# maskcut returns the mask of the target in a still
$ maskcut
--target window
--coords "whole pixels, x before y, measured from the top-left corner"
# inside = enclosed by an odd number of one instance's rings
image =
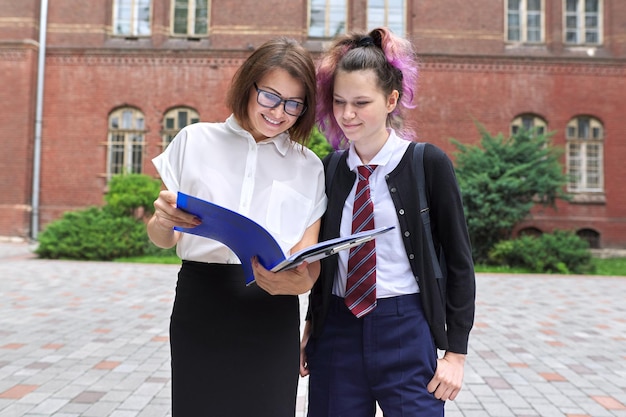
[[[603,126],[597,119],[590,117],[578,117],[573,119],[568,123],[566,132],[567,150],[567,167],[569,178],[568,191],[573,192],[603,192]]]
[[[347,0],[310,0],[309,33],[309,37],[320,37],[331,38],[346,32],[347,10]]]
[[[585,228],[587,229],[581,229],[576,231],[576,235],[582,239],[588,242],[590,249],[600,249],[600,240],[601,236],[596,230]]]
[[[400,36],[404,36],[405,32],[405,0],[368,0],[367,7],[367,26],[369,31],[377,27],[385,26],[392,30],[392,32]]]
[[[150,16],[151,0],[114,0],[114,7],[113,30],[114,35],[137,36],[145,36],[150,35]]]
[[[507,40],[510,42],[533,43],[540,43],[544,41],[543,18],[543,0],[507,0],[506,20],[507,24]]]
[[[109,123],[107,169],[107,178],[119,173],[141,173],[143,164],[143,153],[145,130],[143,113],[135,109],[126,107],[117,110],[111,113],[109,117]]]
[[[163,149],[165,149],[180,130],[187,125],[199,122],[199,118],[198,114],[195,110],[188,108],[177,108],[169,111],[164,115],[162,130]]]
[[[535,227],[527,227],[520,230],[519,231],[517,235],[520,237],[524,236],[537,237],[537,238],[542,236],[543,232],[539,229]]]
[[[522,128],[526,130],[533,130],[538,135],[545,135],[547,126],[546,121],[541,118],[535,115],[531,114],[524,114],[517,117],[512,121],[511,126],[511,134],[514,135]]]
[[[564,25],[565,29],[565,42],[568,44],[601,44],[601,13],[600,9],[601,5],[601,0],[565,0],[565,13],[564,17],[565,21]]]
[[[204,35],[208,34],[208,0],[173,0],[173,34],[178,35],[185,35],[189,36]]]

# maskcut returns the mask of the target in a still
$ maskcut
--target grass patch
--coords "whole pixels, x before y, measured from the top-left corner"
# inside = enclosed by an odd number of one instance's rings
[[[152,264],[181,264],[181,260],[176,256],[166,256],[151,255],[147,256],[135,257],[122,258],[118,258],[113,261],[115,262],[135,263]]]
[[[590,275],[609,276],[626,276],[626,258],[593,258],[592,262],[595,267],[595,271]],[[517,273],[524,274],[533,273],[521,268],[513,268],[506,266],[480,265],[475,265],[475,271],[478,273]]]
[[[592,261],[595,267],[595,271],[592,275],[609,276],[626,276],[626,258],[593,258]],[[162,256],[156,255],[138,257],[122,258],[117,258],[114,262],[140,263],[151,264],[181,264],[181,260],[175,255]],[[475,271],[478,273],[513,273],[524,274],[533,273],[521,268],[514,268],[506,266],[475,265]]]
[[[598,275],[607,276],[626,276],[626,258],[607,258],[603,259],[599,258],[593,258],[592,262],[594,265],[596,270],[594,274]]]
[[[517,267],[512,267],[504,265],[486,265],[478,264],[474,267],[476,273],[517,273],[524,274],[533,273],[528,270],[523,268]]]

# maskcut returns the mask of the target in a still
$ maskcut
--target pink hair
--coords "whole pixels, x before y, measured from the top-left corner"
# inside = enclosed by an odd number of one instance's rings
[[[408,40],[394,35],[388,28],[377,28],[367,34],[355,33],[345,35],[335,40],[329,49],[322,58],[317,69],[317,122],[320,130],[336,150],[346,146],[347,141],[333,114],[333,99],[334,79],[337,69],[341,67],[345,56],[350,51],[357,48],[381,48],[389,65],[381,64],[374,60],[364,62],[359,61],[356,68],[341,68],[349,71],[364,69],[374,69],[377,74],[381,85],[385,83],[387,78],[395,79],[402,84],[396,86],[401,94],[400,100],[394,111],[389,115],[388,122],[397,132],[400,137],[409,140],[415,139],[415,132],[404,124],[404,118],[406,111],[416,107],[415,101],[417,88],[418,74],[418,65],[417,58],[412,45]]]

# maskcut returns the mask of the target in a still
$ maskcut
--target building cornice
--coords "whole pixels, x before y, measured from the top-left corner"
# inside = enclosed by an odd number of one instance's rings
[[[533,57],[487,56],[449,55],[421,54],[420,59],[420,69],[428,71],[468,72],[528,73],[570,75],[609,76],[626,76],[626,59],[608,59],[604,58],[586,59],[572,57],[562,58]]]
[[[500,73],[525,73],[598,76],[626,76],[626,59],[570,57],[550,57],[483,55],[462,55],[420,54],[419,59],[421,69],[425,71]],[[203,50],[119,49],[111,48],[99,49],[48,48],[46,61],[47,65],[73,65],[114,66],[119,65],[142,66],[195,66],[213,68],[224,67],[238,67],[251,51],[244,50]],[[0,60],[25,60],[28,51],[37,50],[38,46],[37,42],[30,40],[0,41]]]
[[[0,60],[5,61],[22,61],[27,59],[28,54],[38,50],[39,46],[38,42],[30,39],[22,39],[18,40],[6,40],[0,41]]]
[[[88,51],[64,50],[54,50],[50,49],[46,60],[48,65],[70,65],[115,66],[119,65],[142,66],[194,66],[214,68],[228,66],[239,66],[250,53],[245,51],[191,51],[135,50],[131,51],[109,50]]]

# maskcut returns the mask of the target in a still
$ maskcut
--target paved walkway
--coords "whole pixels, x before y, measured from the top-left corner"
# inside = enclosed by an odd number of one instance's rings
[[[23,243],[0,242],[0,417],[75,417],[79,416],[144,417],[169,416],[170,391],[168,324],[178,266],[37,260],[32,255],[30,246]],[[471,338],[464,388],[457,400],[447,404],[447,417],[531,417],[626,416],[626,278],[481,274],[477,277],[478,289],[476,326]],[[297,417],[305,416],[307,378],[300,380]]]

